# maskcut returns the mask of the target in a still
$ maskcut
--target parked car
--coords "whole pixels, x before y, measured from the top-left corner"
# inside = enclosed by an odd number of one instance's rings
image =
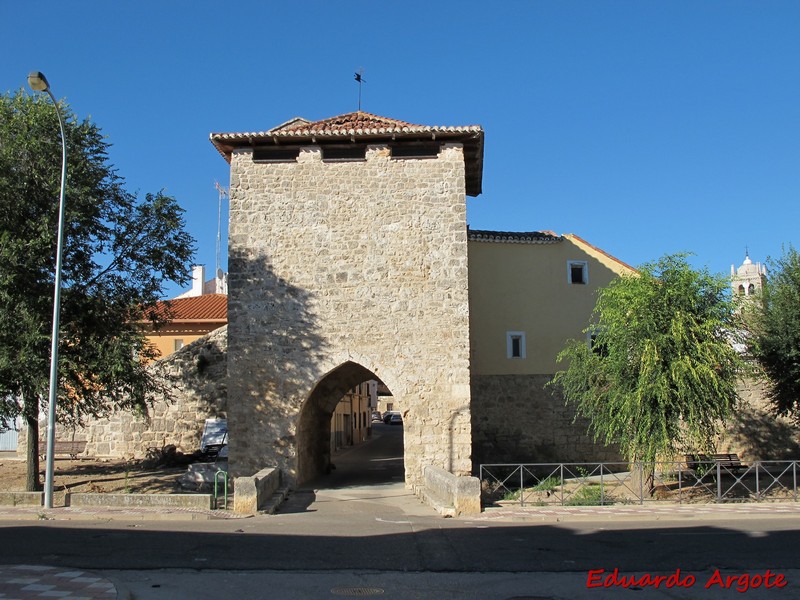
[[[378,422],[382,421],[382,417],[381,413],[377,411],[373,411],[372,414],[371,418],[372,422]]]
[[[399,413],[394,413],[390,415],[389,424],[392,425],[402,425],[403,423],[402,415]]]

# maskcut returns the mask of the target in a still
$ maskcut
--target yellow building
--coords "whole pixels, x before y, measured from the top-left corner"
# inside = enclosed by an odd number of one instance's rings
[[[632,273],[634,269],[572,234],[558,235],[548,231],[521,233],[495,232],[470,230],[468,248],[469,258],[470,332],[473,374],[553,374],[556,369],[556,356],[567,340],[582,337],[596,302],[598,289],[607,286],[613,278],[623,273]]]
[[[200,296],[177,298],[169,301],[159,302],[155,309],[156,316],[168,322],[156,328],[149,327],[147,338],[158,350],[162,358],[169,355],[194,341],[227,324],[227,294],[206,294]]]
[[[617,459],[616,451],[593,444],[587,435],[585,423],[574,423],[574,413],[546,384],[560,367],[555,359],[570,338],[591,340],[586,332],[599,290],[621,274],[634,273],[634,269],[575,235],[559,235],[549,231],[525,232],[503,232],[470,230],[468,236],[470,313],[471,376],[474,463],[510,460],[549,461]]]

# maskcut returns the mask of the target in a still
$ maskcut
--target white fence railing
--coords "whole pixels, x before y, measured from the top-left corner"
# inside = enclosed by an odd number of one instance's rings
[[[656,502],[687,504],[694,503],[764,502],[773,501],[798,501],[798,461],[757,461],[749,465],[728,466],[723,462],[711,460],[697,460],[688,465],[684,462],[628,463],[552,463],[482,464],[479,471],[483,505],[518,504],[522,506],[591,506]],[[652,483],[648,477],[652,472]]]

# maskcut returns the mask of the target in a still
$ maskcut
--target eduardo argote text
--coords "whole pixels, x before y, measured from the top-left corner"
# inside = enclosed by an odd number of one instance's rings
[[[708,577],[698,576],[676,569],[673,573],[656,575],[650,573],[636,574],[626,574],[620,573],[618,568],[612,570],[598,569],[588,570],[586,588],[692,588],[696,586],[701,586],[706,589],[718,588],[725,589],[734,589],[741,593],[754,589],[764,589],[783,588],[789,584],[784,575],[768,569],[751,573],[722,574],[719,569],[715,569]]]

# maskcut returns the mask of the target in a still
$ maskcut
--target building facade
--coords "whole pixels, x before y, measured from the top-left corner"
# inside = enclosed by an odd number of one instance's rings
[[[575,413],[547,383],[560,367],[555,358],[569,339],[585,339],[588,345],[592,338],[586,331],[600,289],[619,276],[635,273],[634,269],[575,235],[558,235],[552,232],[502,232],[469,230],[470,333],[472,381],[473,461],[477,464],[488,462],[575,462],[620,459],[616,449],[593,443],[587,432],[588,422],[575,420]]]
[[[150,323],[145,323],[147,339],[158,351],[161,358],[166,357],[215,330],[227,324],[227,296],[223,294],[206,294],[201,296],[180,298],[158,303],[154,309],[155,314],[164,322],[155,327]]]

